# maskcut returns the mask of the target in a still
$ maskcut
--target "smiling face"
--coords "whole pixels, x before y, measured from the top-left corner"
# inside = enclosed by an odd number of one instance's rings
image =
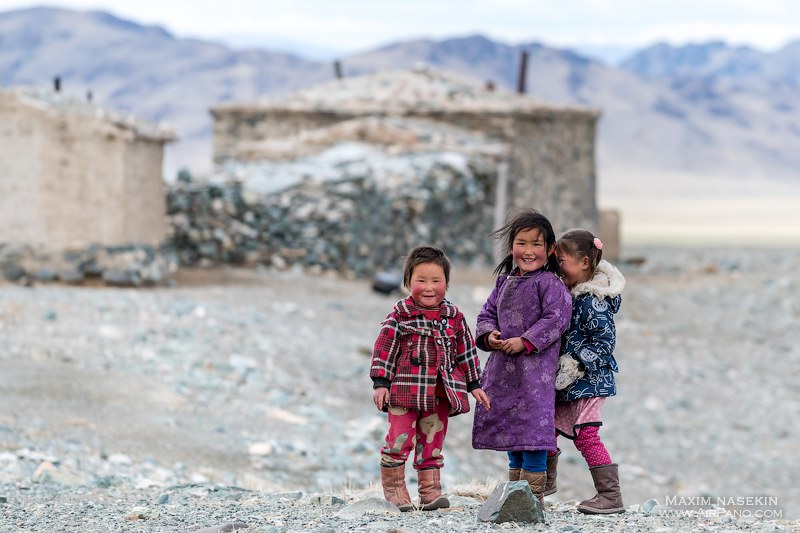
[[[576,257],[563,247],[559,246],[557,253],[558,262],[562,273],[562,280],[567,287],[571,288],[578,284],[589,280],[591,274],[588,256]]]
[[[417,306],[429,308],[438,308],[445,296],[447,286],[447,282],[444,270],[440,265],[429,262],[415,265],[410,278],[409,288],[413,299]]]
[[[514,238],[511,251],[514,263],[520,269],[520,273],[532,272],[541,268],[545,265],[550,251],[547,248],[544,237],[539,229],[532,228],[518,231]]]

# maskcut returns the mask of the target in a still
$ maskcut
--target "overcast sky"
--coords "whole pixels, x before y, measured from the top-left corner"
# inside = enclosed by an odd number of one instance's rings
[[[176,36],[223,40],[233,43],[284,44],[288,47],[301,48],[300,44],[323,55],[328,48],[332,54],[368,49],[380,44],[419,37],[441,38],[479,33],[511,44],[534,41],[560,47],[582,47],[635,48],[661,41],[677,44],[720,39],[734,45],[745,44],[764,50],[773,50],[800,38],[800,1],[794,0],[295,0],[49,0],[47,5],[76,9],[99,9],[136,22],[164,26]],[[0,11],[29,7],[36,3],[0,0]]]

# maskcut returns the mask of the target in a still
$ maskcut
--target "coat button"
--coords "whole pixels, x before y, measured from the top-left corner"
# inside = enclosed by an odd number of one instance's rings
[[[440,345],[442,344],[442,340],[441,339],[437,339],[436,342],[439,346]]]

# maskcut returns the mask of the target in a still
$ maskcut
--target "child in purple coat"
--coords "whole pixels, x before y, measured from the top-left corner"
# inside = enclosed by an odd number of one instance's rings
[[[554,384],[557,369],[561,336],[569,325],[572,307],[571,295],[559,278],[560,273],[554,252],[556,239],[551,223],[538,211],[527,209],[512,213],[507,223],[491,235],[505,240],[508,254],[494,271],[498,276],[495,287],[477,318],[476,341],[478,348],[491,352],[480,384],[492,403],[491,410],[476,408],[472,438],[473,448],[506,451],[509,459],[509,480],[526,480],[542,505],[545,484],[547,451],[556,451],[554,420],[555,393]]]

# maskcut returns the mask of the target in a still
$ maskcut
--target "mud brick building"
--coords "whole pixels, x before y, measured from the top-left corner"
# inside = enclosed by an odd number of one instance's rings
[[[52,250],[78,249],[91,245],[158,244],[164,241],[167,231],[165,190],[162,175],[163,148],[166,143],[176,139],[174,133],[164,127],[102,109],[89,103],[65,98],[60,93],[17,89],[0,90],[0,242],[29,244]]]
[[[297,147],[312,142],[335,142],[348,132],[359,141],[403,148],[403,137],[375,127],[358,127],[367,121],[400,119],[425,124],[448,124],[470,134],[480,133],[492,142],[505,144],[504,165],[498,165],[496,185],[496,205],[488,207],[490,213],[517,207],[536,207],[550,218],[558,232],[576,226],[598,229],[599,217],[596,200],[595,139],[600,112],[595,109],[551,105],[529,96],[491,90],[449,73],[420,69],[409,71],[389,71],[335,81],[291,94],[284,99],[249,103],[226,103],[211,110],[214,121],[214,163],[219,166],[232,162],[253,162],[293,157],[308,151],[277,150],[281,146]]]

